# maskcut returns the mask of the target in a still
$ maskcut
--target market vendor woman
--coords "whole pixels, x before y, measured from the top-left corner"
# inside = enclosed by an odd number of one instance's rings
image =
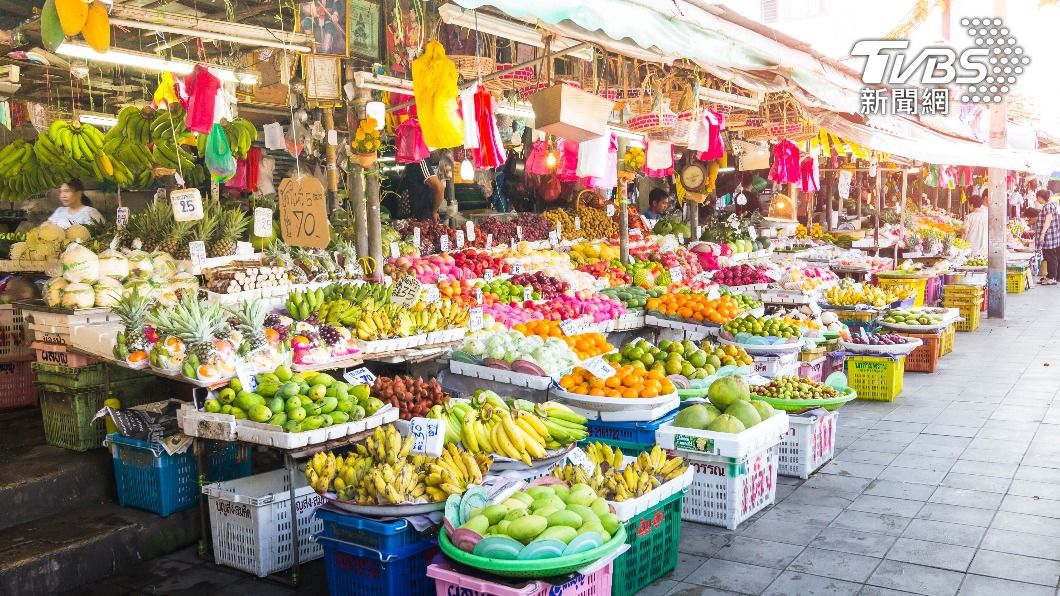
[[[57,208],[49,218],[48,221],[62,228],[66,229],[75,224],[87,225],[91,223],[104,221],[102,214],[91,206],[90,201],[83,196],[84,188],[80,179],[74,178],[60,186],[60,198],[61,206]]]

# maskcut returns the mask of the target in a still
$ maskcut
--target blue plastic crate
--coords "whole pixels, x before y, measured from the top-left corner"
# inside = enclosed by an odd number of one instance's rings
[[[193,507],[197,504],[200,492],[196,459],[191,449],[179,454],[170,455],[151,443],[125,437],[117,433],[107,436],[110,444],[119,504],[124,507],[130,507],[150,511],[164,517],[176,512]],[[205,447],[207,451],[208,478],[217,481],[229,480],[249,475],[251,471],[251,453],[248,447],[217,441],[208,441]]]
[[[393,552],[406,547],[434,539],[419,532],[405,519],[390,521],[378,521],[343,512],[321,507],[315,511],[315,516],[323,522],[322,537],[339,540],[358,546],[385,552]]]
[[[440,552],[434,540],[421,542],[393,551],[382,551],[360,547],[350,543],[325,537],[318,534],[314,538],[323,546],[329,596],[389,596],[397,594],[404,596],[435,596],[435,581],[426,575],[427,567]]]
[[[676,416],[679,410],[675,409],[658,419],[650,422],[608,422],[596,420],[589,420],[586,424],[590,436],[583,442],[600,442],[622,449],[631,455],[635,455],[641,451],[649,449],[656,444],[655,431],[664,424],[672,421]]]

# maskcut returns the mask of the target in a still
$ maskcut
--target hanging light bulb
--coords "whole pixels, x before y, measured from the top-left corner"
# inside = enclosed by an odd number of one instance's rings
[[[373,101],[368,103],[367,103],[365,108],[366,116],[375,120],[376,130],[380,130],[384,128],[385,124],[385,114],[386,112],[384,103],[379,101]]]
[[[460,175],[461,179],[466,180],[474,180],[474,168],[470,160],[465,158],[461,163],[460,170]]]
[[[557,158],[554,150],[550,149],[546,157],[546,164],[550,169],[556,167],[557,162]]]

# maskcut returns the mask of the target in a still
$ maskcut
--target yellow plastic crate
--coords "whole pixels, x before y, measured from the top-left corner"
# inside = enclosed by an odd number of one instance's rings
[[[924,305],[925,295],[927,282],[927,278],[914,278],[908,279],[900,277],[886,277],[878,276],[878,283],[879,287],[885,289],[889,287],[902,286],[910,287],[915,290],[914,301],[914,306],[919,307]]]
[[[981,303],[968,306],[959,306],[961,315],[964,320],[955,322],[957,332],[970,332],[975,331],[979,327],[981,315]]]
[[[1021,271],[1017,272],[1011,271],[1006,274],[1006,289],[1007,293],[1023,293],[1027,288],[1027,280],[1026,273]]]
[[[939,350],[939,357],[945,356],[953,351],[954,347],[956,332],[955,324],[952,323],[943,330]]]
[[[883,356],[847,356],[846,361],[846,368],[849,386],[855,390],[859,399],[890,402],[902,392],[904,380],[904,357],[893,359]]]

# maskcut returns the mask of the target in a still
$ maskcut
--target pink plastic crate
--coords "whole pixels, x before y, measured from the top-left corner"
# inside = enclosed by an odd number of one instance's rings
[[[541,581],[512,578],[504,580],[497,578],[487,579],[456,571],[448,563],[437,563],[427,567],[427,576],[435,579],[437,596],[450,596],[456,594],[463,596],[550,596],[554,595],[571,596],[611,596],[613,562],[587,576],[579,576],[563,585],[553,585]]]
[[[823,382],[826,357],[822,356],[812,361],[805,362],[801,362],[800,365],[798,376],[812,381]]]
[[[79,368],[90,365],[95,364],[97,360],[75,353],[67,352],[67,346],[55,344],[39,342],[33,342],[32,346],[36,353],[36,360],[41,363],[53,365],[67,366],[73,368]]]
[[[16,361],[9,361],[0,363],[0,410],[21,407],[37,405],[37,392],[30,359]]]

